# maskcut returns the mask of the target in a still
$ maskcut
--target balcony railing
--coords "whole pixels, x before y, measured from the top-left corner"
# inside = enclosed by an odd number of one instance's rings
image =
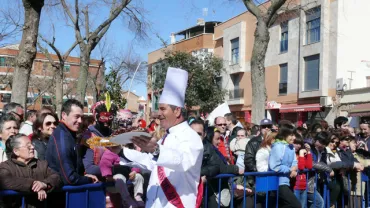
[[[244,97],[244,89],[232,89],[234,90],[229,90],[229,99],[239,99]]]

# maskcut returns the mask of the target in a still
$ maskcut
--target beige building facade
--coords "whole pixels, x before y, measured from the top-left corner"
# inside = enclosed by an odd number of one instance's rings
[[[370,17],[370,13],[367,12],[370,7],[370,1],[364,0],[359,0],[355,2],[343,0],[301,0],[289,6],[289,13],[280,13],[278,19],[274,25],[270,27],[270,38],[265,63],[267,97],[266,106],[266,117],[276,121],[283,119],[289,119],[300,125],[311,118],[325,119],[331,122],[338,114],[337,108],[340,104],[338,92],[351,83],[351,89],[365,87],[367,85],[355,83],[366,83],[366,76],[353,76],[360,73],[362,60],[368,60],[370,55],[370,29],[364,26]],[[252,97],[251,88],[250,62],[253,45],[256,20],[252,14],[245,12],[216,26],[214,35],[215,47],[214,51],[216,55],[223,58],[226,71],[222,78],[222,85],[230,91],[225,98],[231,109],[239,118],[243,117],[245,121],[250,122]]]

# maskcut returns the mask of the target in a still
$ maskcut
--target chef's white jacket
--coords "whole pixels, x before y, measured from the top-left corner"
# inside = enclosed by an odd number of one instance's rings
[[[187,122],[183,122],[175,126],[171,127],[163,145],[162,144],[162,138],[158,143],[160,147],[160,154],[156,161],[151,154],[141,153],[137,151],[125,148],[123,152],[125,157],[133,162],[138,163],[146,167],[147,169],[152,171],[147,192],[147,197],[146,208],[170,208],[175,207],[170,203],[169,203],[159,183],[157,172],[157,166],[162,166],[168,179],[175,188],[185,208],[195,208],[196,202],[197,192],[200,176],[201,167],[203,155],[203,145],[200,136],[189,126]]]

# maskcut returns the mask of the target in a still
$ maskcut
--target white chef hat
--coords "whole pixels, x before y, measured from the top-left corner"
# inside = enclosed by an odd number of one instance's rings
[[[166,104],[173,105],[179,107],[184,107],[185,99],[185,94],[187,86],[188,78],[188,72],[182,69],[169,67],[166,76],[166,78],[164,86],[159,102],[161,104]]]

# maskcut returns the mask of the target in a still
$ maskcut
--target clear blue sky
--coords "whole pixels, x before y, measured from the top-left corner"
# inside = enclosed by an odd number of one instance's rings
[[[145,61],[147,60],[147,54],[152,51],[161,48],[161,41],[156,37],[156,33],[165,40],[169,41],[171,32],[177,32],[181,30],[196,25],[197,18],[203,18],[207,21],[224,21],[247,10],[241,0],[153,0],[142,0],[142,6],[146,11],[145,15],[150,22],[150,28],[148,32],[149,40],[142,42],[134,42],[134,48],[136,53]],[[132,33],[124,27],[126,26],[121,19],[117,19],[112,25],[107,35],[108,42],[113,43],[117,50],[124,50],[132,41],[134,37]],[[56,23],[56,39],[57,45],[62,51],[66,51],[74,40],[74,32],[72,28],[66,26],[64,17],[60,15]],[[42,14],[42,25],[39,31],[43,34],[50,37],[51,31],[49,19],[56,19],[51,16],[56,12],[49,11]],[[144,83],[134,83],[132,90],[135,90],[138,95],[146,97],[146,87]],[[98,24],[102,23],[102,17],[108,14],[108,10],[102,9],[99,12],[95,11],[96,16],[89,19]],[[208,8],[208,16],[203,15],[203,8]],[[71,55],[78,56],[78,50],[75,50]],[[96,50],[92,55],[96,57]],[[14,0],[8,0],[8,2]]]

